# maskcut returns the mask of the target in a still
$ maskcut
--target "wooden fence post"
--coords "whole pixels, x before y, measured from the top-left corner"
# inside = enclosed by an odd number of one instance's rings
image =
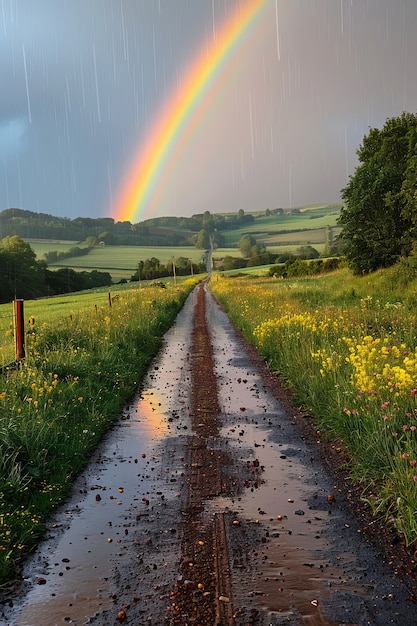
[[[23,299],[15,299],[14,302],[14,323],[15,345],[16,361],[21,362],[25,357],[25,343],[24,339],[25,335],[24,328],[24,303]]]

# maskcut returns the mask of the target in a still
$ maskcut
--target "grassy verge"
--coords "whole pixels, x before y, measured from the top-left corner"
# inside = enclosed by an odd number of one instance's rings
[[[71,483],[87,462],[93,450],[111,424],[116,420],[123,405],[132,395],[161,344],[161,338],[171,325],[189,293],[199,279],[183,281],[178,288],[147,287],[122,291],[111,306],[76,306],[70,297],[61,302],[61,311],[52,315],[52,321],[43,319],[40,310],[26,337],[26,362],[21,369],[0,376],[0,582],[13,575],[22,556],[36,544],[43,533],[47,516],[68,494]],[[44,311],[48,302],[43,300]]]
[[[394,525],[408,546],[417,542],[417,349],[415,306],[417,279],[414,269],[400,263],[394,268],[356,279],[346,269],[319,278],[289,281],[260,278],[214,278],[210,284],[212,291],[227,311],[230,317],[293,390],[296,398],[312,416],[320,436],[344,441],[351,460],[349,469],[354,480],[363,485],[363,497],[371,504],[375,515],[384,516],[387,523]]]

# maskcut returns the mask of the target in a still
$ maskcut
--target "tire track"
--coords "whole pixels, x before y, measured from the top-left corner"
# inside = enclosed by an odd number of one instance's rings
[[[220,423],[219,418],[220,411],[212,348],[206,318],[204,285],[199,285],[195,309],[191,348],[191,368],[192,374],[191,397],[191,418],[192,434],[188,443],[189,473],[187,506],[183,514],[185,519],[182,546],[181,576],[175,595],[176,615],[172,623],[218,626],[233,626],[234,622],[229,559],[224,514],[208,515],[204,506],[206,501],[220,495],[229,495],[233,481],[222,469],[231,464],[230,458],[221,447],[219,436]]]

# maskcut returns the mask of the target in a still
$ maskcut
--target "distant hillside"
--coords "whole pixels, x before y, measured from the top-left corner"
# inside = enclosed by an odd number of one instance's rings
[[[80,217],[73,219],[58,217],[44,213],[38,213],[15,208],[6,209],[0,212],[0,238],[16,235],[27,240],[83,242],[92,247],[102,242],[107,245],[152,246],[194,246],[200,233],[204,230],[215,234],[218,244],[235,247],[243,234],[250,233],[267,246],[271,245],[276,246],[291,242],[305,242],[324,243],[337,235],[340,229],[337,225],[337,220],[341,207],[340,203],[287,209],[273,209],[260,212],[216,213],[207,212],[189,217],[157,217],[134,224],[130,222],[115,222],[113,218],[87,218]]]

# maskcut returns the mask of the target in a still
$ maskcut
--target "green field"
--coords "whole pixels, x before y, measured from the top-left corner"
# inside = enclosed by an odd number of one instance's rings
[[[69,267],[79,271],[89,271],[96,270],[110,273],[114,282],[124,279],[129,280],[136,270],[139,262],[156,256],[163,265],[174,258],[183,257],[190,259],[194,262],[198,262],[202,259],[204,252],[193,247],[158,247],[120,246],[94,247],[86,256],[74,257],[47,264],[51,270],[65,267]],[[45,247],[47,244],[30,243],[39,258],[48,251]],[[74,246],[68,245],[64,250]],[[56,249],[50,246],[49,250]]]
[[[141,285],[135,282],[132,288],[132,283],[115,285],[109,288],[105,287],[79,292],[34,300],[25,300],[24,305],[24,315],[26,332],[29,328],[28,323],[29,318],[33,316],[37,326],[54,323],[61,322],[71,316],[75,317],[87,313],[92,313],[97,309],[110,308],[109,299],[115,295],[120,294],[144,287],[151,281],[142,281]],[[12,362],[15,357],[15,348],[13,334],[13,303],[0,304],[0,367]],[[167,285],[173,285],[173,278],[164,278],[163,282]],[[178,277],[177,282],[179,286],[188,277]]]
[[[300,213],[276,215],[254,214],[255,221],[238,229],[222,231],[227,247],[236,246],[241,236],[246,233],[251,234],[258,240],[268,246],[275,243],[304,245],[307,240],[316,243],[324,243],[326,227],[332,227],[334,237],[341,230],[337,223],[340,211],[340,205],[328,205],[316,207],[307,207],[299,209]]]
[[[25,238],[25,241],[27,241],[36,254],[39,260],[43,257],[45,253],[51,251],[64,252],[74,247],[85,248],[86,246],[84,242],[69,241],[63,240],[59,241],[49,240],[33,240]]]
[[[267,215],[263,212],[246,213],[254,215],[254,223],[244,224],[241,228],[230,230],[222,230],[223,246],[215,250],[214,257],[220,259],[227,255],[240,257],[240,252],[237,247],[240,238],[245,234],[252,234],[258,242],[265,245],[268,251],[278,254],[285,252],[296,252],[297,246],[312,245],[322,254],[326,244],[327,228],[331,227],[331,235],[334,240],[341,231],[341,227],[337,225],[341,204],[301,206],[294,210],[299,212],[277,215]],[[192,246],[173,247],[169,246],[116,246],[94,247],[88,255],[66,259],[47,264],[50,269],[69,267],[79,271],[89,271],[96,270],[110,273],[113,281],[128,280],[137,269],[138,262],[155,257],[165,265],[173,258],[184,257],[196,262],[202,260],[205,252]],[[40,260],[49,251],[65,251],[75,246],[85,247],[85,242],[28,241]],[[152,227],[153,231],[176,234],[184,232],[177,228],[165,228]]]

